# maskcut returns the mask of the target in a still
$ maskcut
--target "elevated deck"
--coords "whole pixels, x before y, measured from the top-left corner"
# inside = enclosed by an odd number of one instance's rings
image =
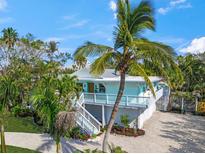
[[[152,101],[157,101],[161,96],[162,98],[163,93],[163,89],[160,89],[155,92],[156,96],[156,100],[152,98],[152,94],[150,95],[146,93],[145,92],[144,96],[140,96],[124,95],[122,97],[120,104],[121,107],[126,107],[137,108],[141,107],[146,109],[151,102]],[[112,106],[114,105],[117,95],[113,94],[93,93],[83,93],[84,101],[85,104],[101,105]]]

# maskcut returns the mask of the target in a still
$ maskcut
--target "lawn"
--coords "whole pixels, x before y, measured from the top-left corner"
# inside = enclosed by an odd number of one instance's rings
[[[32,117],[20,117],[8,116],[6,119],[5,124],[5,128],[6,132],[17,132],[34,133],[43,133],[43,128],[34,123]]]
[[[40,153],[37,151],[24,148],[17,147],[13,146],[7,146],[7,153]]]

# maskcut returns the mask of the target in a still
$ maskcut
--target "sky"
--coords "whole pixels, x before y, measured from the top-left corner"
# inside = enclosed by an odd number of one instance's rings
[[[0,0],[0,31],[4,28],[11,27],[17,30],[20,36],[26,35],[28,33],[32,33],[37,39],[41,39],[45,41],[49,41],[52,40],[60,42],[59,49],[64,52],[68,52],[72,53],[86,41],[113,46],[113,38],[112,34],[116,23],[116,0]],[[144,36],[153,41],[157,41],[165,43],[173,47],[178,54],[195,53],[199,53],[205,51],[205,22],[204,18],[205,12],[205,0],[151,0],[155,9],[156,27],[156,32],[146,31]],[[133,6],[140,2],[140,0],[130,0]]]

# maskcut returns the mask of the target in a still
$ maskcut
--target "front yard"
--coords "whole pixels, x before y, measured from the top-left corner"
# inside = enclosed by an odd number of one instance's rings
[[[6,132],[16,132],[33,133],[43,133],[43,128],[40,126],[39,126],[33,122],[33,118],[31,117],[15,117],[11,115],[9,115],[4,119],[6,119],[5,124],[5,128]]]

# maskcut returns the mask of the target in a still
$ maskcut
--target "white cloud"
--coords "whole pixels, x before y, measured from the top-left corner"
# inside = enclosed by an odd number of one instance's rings
[[[50,37],[44,40],[47,42],[52,41],[59,42],[64,40],[64,38],[60,37]]]
[[[175,6],[186,2],[186,0],[172,0],[171,2],[170,0],[170,5],[173,6]]]
[[[64,20],[71,20],[75,18],[77,16],[75,15],[66,15],[61,18]]]
[[[7,1],[5,0],[0,0],[0,11],[4,11],[7,7]]]
[[[160,14],[164,15],[171,9],[168,7],[166,8],[159,8],[158,11]]]
[[[187,53],[203,53],[205,50],[205,37],[199,37],[201,38],[196,38],[193,40],[192,41],[188,46],[179,50],[180,52]]]
[[[13,18],[9,17],[2,17],[4,18],[0,18],[0,24],[4,24],[13,22],[14,21]]]
[[[75,23],[73,23],[69,25],[59,29],[64,30],[65,30],[73,28],[77,28],[82,27],[88,23],[90,21],[88,20],[82,20],[80,21],[79,21]]]
[[[111,0],[109,4],[110,5],[110,9],[114,12],[117,10],[117,6],[116,2],[115,2],[112,0]]]
[[[192,5],[190,3],[186,3],[188,4],[185,4],[178,6],[178,9],[185,9],[192,8]]]
[[[114,12],[113,14],[113,18],[116,19],[117,19],[117,12],[116,14],[117,9],[117,5],[115,1],[113,0],[111,0],[109,4],[110,9]]]
[[[192,7],[191,3],[188,3],[187,0],[171,0],[168,5],[167,7],[162,7],[158,9],[158,13],[159,13],[163,15],[167,14],[168,12],[174,9],[185,9],[192,8]]]

